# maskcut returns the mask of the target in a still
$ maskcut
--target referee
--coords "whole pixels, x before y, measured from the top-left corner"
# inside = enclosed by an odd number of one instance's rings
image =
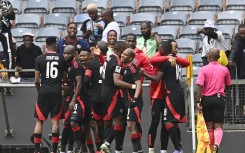
[[[217,62],[220,56],[220,51],[216,48],[214,48],[209,51],[207,56],[209,64],[201,68],[198,75],[196,83],[197,85],[197,93],[196,98],[197,108],[199,111],[202,110],[206,124],[209,133],[210,141],[210,148],[212,149],[212,153],[217,153],[223,136],[224,108],[225,110],[225,95],[224,91],[226,86],[230,86],[231,84],[231,80],[229,72],[227,68],[221,65]]]

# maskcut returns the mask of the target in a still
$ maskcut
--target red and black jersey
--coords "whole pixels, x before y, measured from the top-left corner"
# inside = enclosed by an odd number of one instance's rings
[[[90,83],[85,82],[86,65],[82,64],[82,75],[81,75],[83,80],[82,81],[82,86],[80,94],[80,96],[84,102],[88,102],[90,98]]]
[[[139,72],[139,70],[135,64],[134,63],[130,63],[129,65],[124,68],[121,74],[122,74],[122,81],[126,82],[130,84],[135,84],[135,81],[141,80],[141,76]],[[121,95],[125,98],[129,98],[130,99],[134,98],[135,90],[136,89],[121,89],[121,90],[123,94]]]
[[[64,71],[66,71],[66,63],[63,56],[60,55],[54,51],[48,51],[48,52],[42,55],[38,56],[35,62],[35,70],[40,71],[41,77],[41,85],[40,92],[49,92],[60,91],[61,89],[61,85]]]
[[[70,96],[74,94],[76,89],[76,83],[77,85],[76,78],[78,76],[82,76],[82,73],[84,73],[84,71],[80,62],[79,60],[78,62],[78,60],[74,58],[72,61],[73,62],[68,63],[68,80],[69,94]]]
[[[116,73],[120,74],[122,69],[121,65],[121,61],[119,57],[115,54],[111,54],[106,60],[103,66],[102,75],[103,78],[102,83],[102,96],[106,98],[112,98],[119,89],[116,85],[115,87],[114,81],[113,74]]]
[[[100,68],[101,70],[102,66],[99,61],[99,58],[97,57],[95,57],[91,59],[87,64],[84,80],[85,84],[91,83],[91,95],[94,95],[92,96],[91,97],[91,101],[94,102],[104,102],[104,101],[101,94],[102,94],[102,78],[100,72]]]

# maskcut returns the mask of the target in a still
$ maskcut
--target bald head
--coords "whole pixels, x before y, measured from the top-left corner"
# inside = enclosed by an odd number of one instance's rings
[[[64,48],[64,52],[69,52],[67,53],[75,54],[76,50],[76,48],[72,45],[68,45]]]
[[[218,60],[220,57],[220,53],[219,49],[215,48],[214,48],[210,49],[210,51],[208,53],[208,58],[209,62],[214,61],[218,61]]]
[[[135,51],[133,49],[129,48],[128,48],[124,51],[128,53],[126,54],[128,54],[130,58],[134,58],[135,56]]]
[[[106,54],[108,50],[108,44],[104,41],[98,41],[97,44],[98,47],[101,51],[103,55],[107,55]]]
[[[112,10],[108,8],[109,9],[105,9],[103,12],[102,10],[101,17],[107,24],[113,21],[114,21],[113,12]]]

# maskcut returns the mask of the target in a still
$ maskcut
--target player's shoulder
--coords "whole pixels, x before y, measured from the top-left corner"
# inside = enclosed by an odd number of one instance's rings
[[[136,65],[132,62],[127,66],[128,68],[133,74],[138,72],[138,69]]]

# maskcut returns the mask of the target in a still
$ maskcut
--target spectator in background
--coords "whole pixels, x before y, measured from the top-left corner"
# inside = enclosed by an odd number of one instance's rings
[[[28,32],[23,34],[23,38],[24,44],[20,45],[17,49],[16,54],[16,70],[19,71],[22,69],[35,69],[35,61],[38,56],[42,54],[41,48],[38,46],[36,46],[33,42],[34,35],[32,33]],[[20,72],[18,77],[18,74],[14,77],[18,78],[17,81],[19,81],[20,80],[19,76],[20,77],[22,78],[21,81],[23,81],[23,78],[34,78],[34,72]],[[14,82],[15,80],[11,78],[10,80]]]
[[[106,9],[102,12],[101,16],[103,20],[106,24],[106,26],[103,32],[102,40],[106,42],[107,42],[107,40],[108,32],[112,30],[115,30],[117,34],[117,40],[119,40],[120,36],[120,29],[118,24],[115,20],[114,22],[113,11],[110,9]]]
[[[203,40],[202,53],[203,66],[208,64],[207,57],[207,53],[208,53],[210,49],[214,48],[218,48],[220,50],[224,50],[224,51],[228,50],[228,46],[224,39],[224,38],[221,31],[216,31],[215,22],[215,21],[211,19],[208,19],[205,21],[204,28],[200,29],[197,30],[197,33],[200,34],[204,34],[205,36]]]
[[[138,38],[137,41],[137,45],[136,45],[138,49],[143,51],[143,53],[147,55],[150,58],[154,55],[158,48],[159,43],[163,41],[161,39],[157,32],[152,32],[152,29],[151,22],[147,21],[143,21],[141,24],[141,31],[142,37]]]
[[[87,22],[86,23],[86,27],[80,30],[82,30],[84,34],[83,35],[83,39],[88,40],[89,43],[93,43],[95,44],[102,39],[102,33],[104,29],[105,24],[101,17],[98,14],[97,6],[94,4],[89,4],[87,7],[87,11],[90,17],[89,21]]]
[[[57,52],[58,53],[61,55],[63,55],[64,49],[67,45],[73,45],[75,47],[76,51],[76,57],[77,59],[81,50],[85,49],[85,50],[90,48],[90,45],[85,40],[77,38],[76,36],[77,32],[77,27],[76,23],[72,22],[70,22],[69,24],[68,22],[67,28],[68,26],[67,31],[68,35],[63,39],[61,39],[58,41],[58,45]]]
[[[113,55],[114,49],[114,45],[117,41],[117,32],[114,30],[110,30],[109,32],[108,30],[107,37],[108,46],[107,57],[109,57],[112,53]]]

